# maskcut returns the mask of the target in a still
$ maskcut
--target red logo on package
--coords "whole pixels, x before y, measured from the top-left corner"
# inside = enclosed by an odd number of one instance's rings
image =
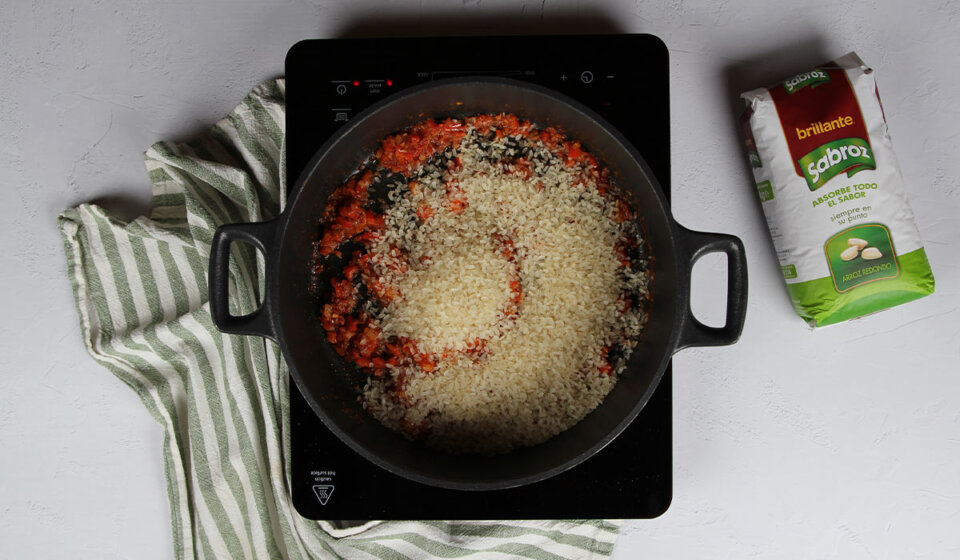
[[[852,138],[862,139],[869,147],[869,140],[860,108],[852,87],[843,69],[822,67],[816,71],[827,74],[828,80],[820,80],[809,86],[794,89],[793,93],[788,93],[786,84],[780,84],[769,88],[784,132],[797,175],[804,177],[800,160],[820,147],[837,140]]]

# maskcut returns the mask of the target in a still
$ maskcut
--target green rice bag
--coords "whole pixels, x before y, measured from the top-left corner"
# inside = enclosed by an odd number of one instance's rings
[[[873,313],[933,293],[935,281],[907,199],[902,175],[895,157],[873,73],[853,52],[834,61],[769,87],[742,93],[748,107],[742,117],[747,149],[763,209],[793,305],[800,316],[815,328]]]

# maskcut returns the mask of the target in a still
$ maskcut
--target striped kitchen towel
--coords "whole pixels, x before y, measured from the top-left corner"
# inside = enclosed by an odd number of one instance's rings
[[[261,338],[225,335],[216,330],[210,315],[207,292],[208,257],[215,228],[222,224],[273,219],[281,210],[286,196],[284,170],[284,81],[275,79],[256,88],[234,111],[197,139],[185,143],[159,142],[146,151],[145,158],[153,188],[152,211],[126,224],[95,205],[85,204],[61,213],[59,220],[85,344],[90,354],[132,388],[164,430],[164,457],[176,558],[266,559],[271,558],[456,558],[593,559],[610,557],[620,526],[616,520],[465,522],[371,522],[360,525],[310,521],[297,515],[291,501],[288,405],[289,377],[277,344]],[[261,257],[249,247],[235,244],[231,267],[232,313],[252,312],[263,282]]]

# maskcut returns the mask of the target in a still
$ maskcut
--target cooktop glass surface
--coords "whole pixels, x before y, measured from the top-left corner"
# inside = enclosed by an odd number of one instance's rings
[[[669,105],[667,48],[651,35],[594,35],[590,36],[544,36],[313,40],[299,43],[291,49],[286,62],[287,176],[291,186],[324,142],[362,110],[404,88],[442,78],[479,75],[508,77],[550,87],[587,105],[616,127],[639,150],[669,198]],[[442,489],[414,482],[391,473],[361,457],[326,429],[291,379],[290,396],[290,429],[292,460],[292,490],[295,507],[305,518],[335,520],[402,519],[512,519],[651,518],[664,513],[672,498],[672,377],[669,365],[659,387],[635,421],[608,446],[576,467],[544,481],[512,489],[480,492]]]

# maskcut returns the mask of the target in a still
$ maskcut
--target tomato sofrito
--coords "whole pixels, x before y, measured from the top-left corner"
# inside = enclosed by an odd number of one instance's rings
[[[416,341],[396,336],[386,337],[375,323],[371,310],[381,309],[402,295],[395,283],[387,282],[377,274],[374,264],[384,266],[402,275],[410,265],[407,255],[397,248],[391,249],[383,262],[376,263],[369,247],[380,240],[385,226],[384,212],[391,189],[407,189],[414,194],[418,188],[417,172],[430,162],[440,160],[464,139],[470,128],[497,140],[510,136],[541,143],[558,156],[567,168],[576,168],[586,182],[598,185],[599,192],[604,195],[610,188],[606,169],[600,166],[595,158],[554,128],[540,129],[514,115],[476,115],[462,119],[427,120],[384,139],[364,170],[352,176],[332,193],[323,214],[319,238],[314,245],[313,273],[322,302],[319,318],[328,340],[339,354],[369,374],[382,377],[390,367],[415,365],[424,372],[432,372],[441,360],[449,358],[453,351],[432,354],[420,351]],[[515,272],[509,282],[510,298],[503,312],[503,321],[515,320],[521,310],[523,299],[522,283],[512,240],[508,236],[493,234],[503,257],[514,264]],[[445,183],[447,208],[456,215],[469,207],[470,202],[453,179]],[[524,156],[503,160],[503,167],[510,173],[528,180],[535,175],[535,164]],[[479,359],[485,352],[487,341],[477,337],[456,353]],[[617,222],[632,219],[633,215],[628,204],[618,199]],[[614,369],[608,358],[610,348],[604,348],[600,372],[611,374]],[[430,219],[434,211],[426,204],[416,209],[417,218],[422,222]],[[628,265],[631,246],[619,246],[617,250],[623,264]],[[442,162],[448,169],[456,169],[460,161],[452,156]],[[394,390],[396,397],[403,399],[403,378],[401,374]],[[326,271],[329,281],[327,285],[319,284]]]

